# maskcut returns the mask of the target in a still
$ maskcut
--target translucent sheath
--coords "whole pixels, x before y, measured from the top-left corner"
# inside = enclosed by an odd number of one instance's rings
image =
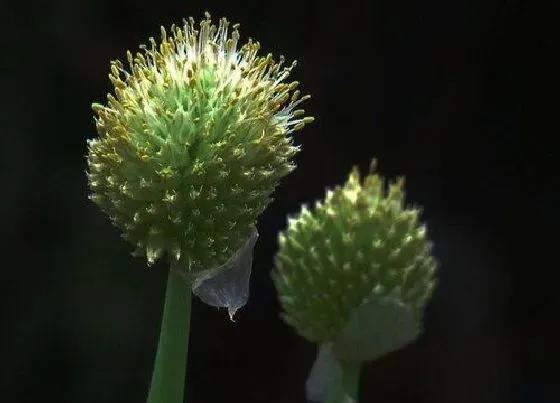
[[[241,248],[236,251],[224,264],[214,268],[200,270],[184,275],[185,279],[192,285],[192,292],[205,303],[211,306],[219,308],[227,308],[231,321],[237,310],[247,303],[249,296],[249,282],[251,273],[253,252],[258,236],[257,230],[253,229],[250,235]]]

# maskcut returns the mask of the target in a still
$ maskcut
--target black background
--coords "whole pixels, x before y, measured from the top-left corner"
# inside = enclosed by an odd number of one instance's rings
[[[109,60],[119,58],[165,26],[191,15],[199,20],[205,10],[241,23],[242,40],[250,36],[261,42],[264,51],[300,61],[294,76],[313,97],[305,106],[318,119],[294,138],[303,148],[297,159],[298,169],[281,183],[274,202],[260,219],[249,303],[231,324],[223,312],[194,302],[187,393],[188,403],[231,402],[304,402],[304,382],[316,352],[278,319],[279,308],[269,274],[278,231],[285,227],[286,216],[299,210],[299,204],[324,197],[325,188],[343,182],[354,163],[366,171],[371,157],[377,157],[381,174],[407,176],[408,200],[421,205],[441,265],[440,284],[427,311],[425,335],[408,348],[364,366],[360,400],[374,403],[533,402],[560,401],[558,374],[558,307],[556,242],[558,238],[557,199],[553,194],[557,150],[545,136],[558,134],[554,54],[558,47],[556,6],[493,0],[368,1],[205,1],[59,0],[43,2],[3,2],[0,9],[1,49],[0,148],[1,184],[0,229],[2,234],[0,396],[1,402],[145,402],[158,335],[166,276],[164,265],[147,269],[142,259],[134,258],[105,215],[88,201],[85,172],[86,139],[96,136],[90,103],[105,100]]]

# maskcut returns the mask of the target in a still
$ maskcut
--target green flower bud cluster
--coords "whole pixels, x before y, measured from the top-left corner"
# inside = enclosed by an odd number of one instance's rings
[[[368,175],[361,184],[358,169],[354,168],[346,183],[328,192],[325,200],[317,202],[311,211],[304,205],[297,216],[289,219],[287,229],[279,235],[279,250],[276,255],[273,276],[283,310],[283,318],[303,337],[312,342],[324,343],[336,340],[340,335],[354,310],[377,299],[383,305],[386,298],[396,301],[414,314],[414,320],[420,329],[423,309],[432,292],[435,282],[434,276],[437,264],[431,253],[433,244],[427,239],[425,227],[419,223],[419,209],[404,207],[404,178],[400,179],[386,187],[384,179],[375,173],[375,160]]]
[[[107,105],[93,104],[99,137],[88,142],[88,179],[91,192],[90,197],[110,218],[112,222],[151,264],[164,255],[178,261],[185,259],[185,269],[191,271],[217,266],[225,262],[247,239],[259,216],[270,202],[272,194],[280,179],[295,169],[292,160],[299,148],[293,145],[290,134],[314,120],[297,107],[310,96],[300,96],[297,82],[285,82],[296,62],[285,68],[283,56],[276,63],[271,55],[258,56],[259,43],[250,40],[238,49],[238,24],[231,26],[223,17],[215,27],[207,13],[198,30],[193,19],[184,20],[182,26],[172,26],[169,34],[162,26],[160,43],[149,37],[150,46],[143,45],[135,56],[128,52],[128,69],[118,60],[111,63],[110,79],[114,87],[114,94],[107,94]]]

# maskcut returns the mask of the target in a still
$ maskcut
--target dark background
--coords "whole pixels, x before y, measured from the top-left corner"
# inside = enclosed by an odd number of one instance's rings
[[[426,332],[414,345],[364,367],[360,400],[374,403],[559,402],[558,289],[554,278],[559,259],[553,259],[558,237],[557,198],[553,194],[557,150],[544,134],[558,134],[555,78],[559,70],[553,60],[560,41],[554,30],[557,6],[501,0],[329,2],[323,1],[205,1],[62,0],[42,2],[0,2],[1,50],[0,153],[1,179],[0,230],[2,235],[0,389],[0,402],[145,402],[159,329],[166,276],[164,265],[147,270],[143,260],[129,256],[131,250],[101,212],[87,198],[85,170],[86,139],[96,136],[90,103],[106,99],[109,60],[119,58],[165,26],[192,14],[199,21],[204,10],[240,23],[242,39],[252,36],[263,44],[263,53],[283,54],[300,62],[294,76],[313,97],[305,106],[318,120],[294,137],[303,150],[297,157],[298,169],[281,183],[274,202],[260,219],[249,303],[231,324],[225,313],[194,302],[188,374],[187,402],[303,402],[305,380],[316,352],[278,319],[279,309],[269,274],[278,231],[285,227],[286,215],[298,211],[300,203],[324,197],[325,188],[341,183],[355,163],[364,171],[374,155],[384,176],[407,175],[408,200],[421,205],[441,263],[440,284],[426,313]]]

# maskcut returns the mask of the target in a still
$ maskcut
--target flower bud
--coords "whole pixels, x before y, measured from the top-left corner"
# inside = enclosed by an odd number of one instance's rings
[[[299,149],[293,143],[290,134],[314,119],[301,116],[300,103],[307,97],[299,97],[296,83],[285,83],[295,63],[286,67],[282,56],[275,62],[271,55],[259,56],[259,43],[250,40],[239,48],[238,25],[231,26],[224,17],[216,27],[207,15],[198,28],[192,18],[166,31],[162,26],[160,42],[153,38],[134,56],[129,51],[127,68],[118,60],[112,62],[109,77],[114,87],[105,104],[92,104],[99,137],[88,141],[88,176],[91,199],[106,213],[123,234],[151,264],[164,255],[176,261],[185,259],[187,271],[219,266],[241,247],[254,228],[257,218],[271,201],[271,195],[281,178],[294,169],[293,158]]]
[[[427,236],[425,227],[419,223],[419,209],[404,207],[404,178],[398,180],[385,189],[385,180],[374,172],[375,160],[370,173],[361,183],[359,171],[355,167],[346,183],[328,192],[325,200],[317,202],[311,211],[304,205],[298,215],[289,219],[288,228],[279,235],[279,250],[276,255],[273,276],[283,311],[283,318],[303,337],[312,342],[336,342],[339,338],[359,340],[366,333],[345,336],[347,324],[354,326],[350,316],[361,307],[380,318],[375,325],[377,333],[384,331],[382,321],[397,323],[399,312],[412,312],[413,329],[420,328],[423,310],[435,284],[436,261],[432,256],[432,245]],[[369,355],[378,354],[378,346],[360,346]],[[410,341],[416,332],[407,328],[404,340]]]

